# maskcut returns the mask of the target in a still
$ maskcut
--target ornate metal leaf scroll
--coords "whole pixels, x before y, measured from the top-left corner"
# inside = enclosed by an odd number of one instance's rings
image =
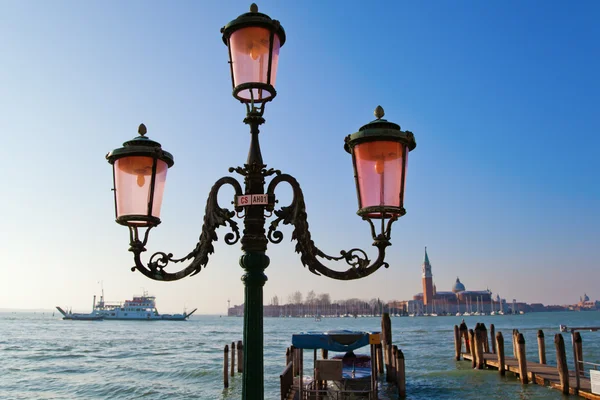
[[[235,216],[235,212],[219,206],[217,198],[219,189],[226,184],[233,186],[236,195],[243,194],[240,183],[232,177],[222,177],[212,187],[207,201],[201,235],[195,249],[183,258],[175,259],[171,253],[157,252],[151,256],[147,266],[141,262],[141,253],[146,251],[145,246],[147,242],[149,229],[147,230],[143,241],[139,240],[137,228],[131,228],[131,245],[130,249],[134,254],[135,265],[132,270],[137,269],[150,279],[168,281],[178,280],[187,276],[196,274],[209,262],[209,255],[214,252],[213,242],[218,239],[216,229],[220,226],[229,225],[231,231],[225,235],[224,240],[229,245],[237,243],[240,238],[238,224],[231,219]],[[176,273],[169,273],[164,270],[170,262],[177,263],[189,260],[193,260],[187,267]]]
[[[301,263],[316,275],[324,275],[331,278],[341,280],[350,280],[362,278],[373,273],[382,266],[389,267],[388,263],[384,261],[386,247],[390,245],[389,238],[389,232],[385,232],[379,235],[375,236],[372,222],[367,218],[373,230],[374,246],[378,248],[378,256],[372,264],[363,250],[356,248],[346,251],[341,251],[339,257],[329,256],[316,247],[310,235],[303,193],[295,178],[286,174],[281,174],[272,179],[268,187],[267,193],[273,196],[276,186],[281,182],[286,182],[293,188],[293,199],[290,205],[274,211],[277,218],[271,222],[267,236],[272,243],[281,243],[284,234],[278,229],[280,221],[285,225],[292,224],[294,228],[291,239],[297,241],[295,249],[301,256]],[[328,268],[319,261],[318,257],[334,261],[344,260],[352,267],[345,271],[336,271]],[[390,231],[391,220],[386,231]]]

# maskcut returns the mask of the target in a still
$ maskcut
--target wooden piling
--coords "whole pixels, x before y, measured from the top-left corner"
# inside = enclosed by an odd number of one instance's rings
[[[241,340],[237,342],[237,362],[238,364],[237,369],[238,373],[242,373],[243,371],[243,343]]]
[[[516,358],[517,358],[518,354],[517,347],[517,338],[519,333],[518,329],[513,329],[512,337],[513,353],[513,357]]]
[[[461,359],[461,355],[462,345],[460,335],[459,328],[456,324],[454,327],[455,351],[455,357],[456,361],[460,361]]]
[[[406,398],[406,388],[405,365],[405,360],[403,352],[399,348],[396,353],[397,377],[397,383],[399,398]]]
[[[296,348],[293,345],[290,347],[291,351],[291,355],[293,366],[293,377],[298,376],[298,370],[299,372],[298,364],[298,360]]]
[[[397,355],[398,349],[396,345],[392,345],[392,357],[390,361],[391,371],[391,381],[397,383],[397,367],[396,363],[397,359]]]
[[[231,366],[230,375],[233,377],[235,374],[235,358],[236,354],[235,347],[235,342],[232,342],[231,345]]]
[[[481,323],[481,333],[483,341],[483,350],[485,353],[489,353],[490,352],[488,336],[488,332],[486,327],[484,323]]]
[[[569,396],[569,374],[567,364],[565,347],[564,340],[561,333],[555,335],[554,341],[556,349],[556,357],[560,383],[562,388],[562,393]]]
[[[475,329],[474,334],[475,343],[476,357],[477,358],[476,367],[478,369],[484,369],[484,351],[483,334],[483,330],[481,324],[478,324]]]
[[[393,378],[391,367],[392,361],[392,340],[391,321],[389,313],[383,313],[381,322],[382,326],[382,341],[384,354],[384,358],[386,367],[386,382],[392,382]]]
[[[502,333],[503,332],[498,332],[496,335],[496,348],[499,366],[498,370],[500,375],[503,376],[505,375],[505,362],[504,341]]]
[[[584,369],[582,364],[583,360],[582,345],[582,338],[579,332],[575,331],[573,336],[575,345],[575,347],[576,353],[575,351],[577,366],[576,371],[578,371],[580,376],[584,376]]]
[[[287,366],[289,364],[291,356],[290,358],[290,355],[291,351],[289,347],[287,349],[286,347],[285,360],[285,365]]]
[[[465,343],[465,352],[467,353],[471,353],[470,348],[468,330],[466,323],[465,324],[464,319],[459,326],[459,330],[461,337],[461,339],[463,339]]]
[[[496,354],[496,343],[495,328],[494,324],[490,324],[490,335],[491,349],[493,354]]]
[[[384,371],[383,352],[382,344],[380,343],[376,345],[377,358],[378,372],[380,374],[382,374]]]
[[[539,363],[542,364],[546,364],[546,358],[545,339],[543,331],[543,330],[539,329],[537,334],[538,348]]]
[[[474,337],[475,335],[473,329],[469,329],[468,333],[468,337],[469,341],[471,344],[470,348],[470,352],[472,357],[472,368],[476,368],[476,354],[475,347],[476,349]]]
[[[321,349],[321,358],[324,359],[328,359],[328,350],[326,349]]]
[[[229,346],[225,344],[224,353],[224,366],[223,370],[224,388],[228,388],[229,386],[228,364],[229,358]]]
[[[519,367],[519,371],[520,377],[522,384],[528,384],[527,366],[526,353],[525,340],[523,334],[519,333],[517,339],[517,352],[518,356],[517,359]]]

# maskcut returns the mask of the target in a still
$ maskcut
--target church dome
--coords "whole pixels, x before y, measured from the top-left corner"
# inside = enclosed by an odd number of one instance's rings
[[[586,295],[588,294],[584,294],[583,301],[585,302],[589,302],[590,300],[588,296]]]
[[[466,290],[464,285],[460,282],[459,278],[457,277],[456,281],[452,288],[452,291],[455,293],[461,292]]]

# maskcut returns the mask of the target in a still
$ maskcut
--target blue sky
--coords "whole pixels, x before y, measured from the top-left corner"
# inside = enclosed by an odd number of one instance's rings
[[[341,282],[314,276],[301,265],[288,229],[283,244],[270,246],[265,301],[276,294],[284,301],[292,291],[330,293],[333,299],[358,298],[409,299],[420,290],[423,249],[427,245],[437,290],[449,290],[458,275],[468,289],[489,289],[507,299],[550,304],[574,303],[584,291],[593,299],[600,299],[599,165],[600,85],[600,5],[592,0],[573,3],[545,1],[464,2],[307,2],[260,1],[259,10],[281,21],[288,38],[280,53],[276,99],[267,105],[260,143],[266,164],[296,176],[304,191],[312,235],[318,247],[330,254],[358,246],[373,253],[368,225],[355,215],[357,207],[350,156],[343,150],[343,138],[374,118],[372,112],[379,103],[386,109],[386,118],[415,133],[418,148],[410,154],[405,202],[407,214],[394,225],[388,268],[357,282]],[[220,28],[250,7],[248,2],[5,1],[0,3],[0,129],[4,149],[0,162],[3,170],[1,252],[0,308],[51,308],[58,305],[87,310],[102,281],[108,300],[122,300],[144,289],[157,296],[159,311],[196,307],[203,313],[224,313],[228,302],[243,302],[239,247],[218,242],[209,266],[195,277],[172,283],[154,282],[131,270],[127,230],[114,222],[111,169],[103,156],[136,135],[138,123],[146,123],[149,136],[175,155],[175,166],[169,171],[160,225],[151,235],[148,250],[187,254],[197,243],[209,187],[231,167],[244,164],[249,142],[243,107],[231,95],[231,80]],[[289,189],[276,193],[283,204],[291,198]],[[221,195],[224,205],[234,193]]]

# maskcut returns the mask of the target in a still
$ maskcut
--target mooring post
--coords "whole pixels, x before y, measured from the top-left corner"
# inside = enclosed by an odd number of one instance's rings
[[[529,383],[527,371],[526,348],[525,344],[525,340],[523,334],[519,333],[517,339],[517,349],[518,355],[517,359],[519,367],[519,372],[522,384],[527,384]]]
[[[489,347],[488,332],[486,327],[484,323],[481,323],[480,328],[481,326],[481,333],[483,341],[483,350],[485,353],[489,353],[490,351]]]
[[[397,382],[399,398],[406,398],[406,388],[405,365],[405,360],[404,355],[401,349],[397,349],[396,358],[397,356],[396,366],[397,364]]]
[[[293,376],[295,377],[299,374],[298,371],[299,371],[298,358],[297,352],[294,346],[293,345],[290,347],[291,351],[291,357],[293,365],[292,367],[293,371]]]
[[[583,366],[582,361],[583,363],[582,346],[582,340],[581,336],[579,332],[574,332],[573,334],[574,358],[575,369],[576,385],[576,391],[578,392],[580,388],[580,375],[583,375]]]
[[[476,348],[477,362],[476,369],[483,369],[485,363],[484,356],[484,352],[483,333],[482,324],[478,324],[475,329],[475,342]]]
[[[580,334],[580,332],[575,332],[574,335],[574,342],[576,346],[577,355],[578,367],[579,374],[583,376],[584,375],[584,371],[582,363],[583,361],[582,342],[582,338]]]
[[[321,349],[321,355],[322,359],[328,359],[328,350],[326,349]]]
[[[397,383],[397,366],[396,361],[397,363],[397,355],[398,349],[396,345],[392,345],[392,358],[390,364],[391,365],[392,377],[391,376],[392,382],[393,382]]]
[[[243,371],[243,343],[241,340],[237,342],[237,362],[238,364],[237,369],[238,373],[242,373]]]
[[[462,339],[464,339],[465,345],[465,353],[469,354],[470,353],[471,353],[469,341],[469,336],[468,332],[469,332],[468,328],[466,324],[463,319],[460,325],[459,329],[461,336]]]
[[[493,354],[496,354],[496,343],[495,328],[494,324],[490,324],[490,335],[491,349]]]
[[[225,344],[224,353],[224,366],[223,370],[224,388],[228,388],[229,386],[228,364],[229,358],[229,346]]]
[[[474,336],[475,336],[473,329],[469,329],[468,333],[468,337],[470,344],[471,342],[470,350],[472,361],[472,368],[475,368],[477,364],[476,361],[476,349]]]
[[[231,371],[230,373],[232,377],[235,375],[235,358],[236,354],[235,347],[235,342],[232,342],[231,345]]]
[[[504,341],[502,333],[503,332],[498,332],[496,335],[496,347],[499,366],[498,369],[500,375],[503,376],[505,375],[505,362]]]
[[[512,339],[513,349],[513,357],[516,359],[518,356],[517,343],[517,338],[519,333],[518,329],[513,329]]]
[[[383,348],[382,343],[380,343],[376,345],[377,358],[378,372],[381,375],[384,371],[383,352]]]
[[[454,325],[454,330],[455,350],[455,357],[456,361],[460,361],[461,359],[461,350],[462,350],[460,334],[458,325]]]
[[[557,368],[558,370],[560,383],[562,388],[562,393],[568,396],[569,392],[569,374],[567,364],[565,347],[564,342],[563,335],[559,333],[555,334],[554,343],[555,343],[556,351]]]
[[[377,367],[376,360],[377,362],[376,348],[376,344],[370,344],[369,346],[370,350],[371,362],[371,378],[370,383],[373,390],[376,388],[377,380]],[[376,393],[374,393],[376,399]]]
[[[383,350],[385,354],[386,374],[386,381],[391,382],[393,378],[391,369],[392,361],[392,345],[393,341],[392,340],[391,321],[389,313],[383,313],[381,322],[382,326],[383,346]]]
[[[543,330],[539,329],[537,334],[538,348],[539,360],[540,364],[546,364],[546,358],[545,339],[543,331]]]
[[[289,364],[290,360],[290,351],[291,353],[289,346],[287,349],[286,347],[285,360],[285,366],[287,366]]]

